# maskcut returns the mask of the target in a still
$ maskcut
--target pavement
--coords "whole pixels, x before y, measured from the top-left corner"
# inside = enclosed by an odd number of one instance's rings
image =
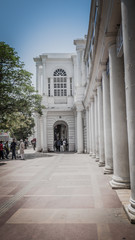
[[[50,153],[46,154],[38,153],[31,149],[25,150],[25,160],[7,160],[1,161],[0,170],[0,240],[115,240],[135,240],[135,225],[130,223],[123,208],[122,203],[128,202],[130,194],[130,190],[112,190],[109,182],[112,176],[103,174],[103,168],[98,166],[97,162],[87,154],[80,154],[74,153],[70,154],[64,153]]]

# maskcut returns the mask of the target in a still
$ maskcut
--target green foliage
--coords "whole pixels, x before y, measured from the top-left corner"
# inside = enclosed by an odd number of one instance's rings
[[[12,135],[17,136],[19,131],[28,132],[23,135],[31,134],[32,129],[34,126],[34,121],[32,116],[35,111],[41,115],[42,115],[42,109],[45,108],[41,105],[42,97],[36,93],[32,85],[31,78],[32,74],[25,70],[24,69],[24,64],[21,62],[19,57],[13,48],[12,48],[7,44],[3,42],[0,42],[0,93],[0,129],[11,131]]]

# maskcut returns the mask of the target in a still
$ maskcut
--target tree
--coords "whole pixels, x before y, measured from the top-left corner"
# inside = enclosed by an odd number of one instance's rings
[[[17,131],[25,132],[25,138],[26,136],[26,132],[31,133],[31,131],[34,126],[33,113],[37,112],[42,116],[42,109],[45,108],[41,105],[42,97],[36,93],[34,88],[32,85],[31,78],[32,74],[25,70],[24,69],[24,65],[21,61],[16,51],[7,44],[3,42],[0,42],[0,93],[0,115],[1,113],[0,120],[0,128],[4,130],[10,131],[12,134],[17,136]]]

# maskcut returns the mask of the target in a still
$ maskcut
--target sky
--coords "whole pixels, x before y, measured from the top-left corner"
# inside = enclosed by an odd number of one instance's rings
[[[91,0],[1,0],[0,5],[0,41],[4,41],[16,50],[21,60],[25,65],[25,69],[32,73],[33,73],[32,81],[35,87],[35,82],[36,74],[35,76],[36,68],[32,57],[36,57],[44,53],[70,53],[75,52],[75,47],[72,40],[79,38],[83,38],[87,34],[88,28],[90,8],[90,4]]]

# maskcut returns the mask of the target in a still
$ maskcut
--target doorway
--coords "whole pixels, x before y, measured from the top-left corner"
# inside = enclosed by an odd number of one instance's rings
[[[68,150],[68,125],[63,121],[59,121],[55,123],[54,126],[54,143],[59,140],[64,141],[62,140],[66,140],[66,150]]]

